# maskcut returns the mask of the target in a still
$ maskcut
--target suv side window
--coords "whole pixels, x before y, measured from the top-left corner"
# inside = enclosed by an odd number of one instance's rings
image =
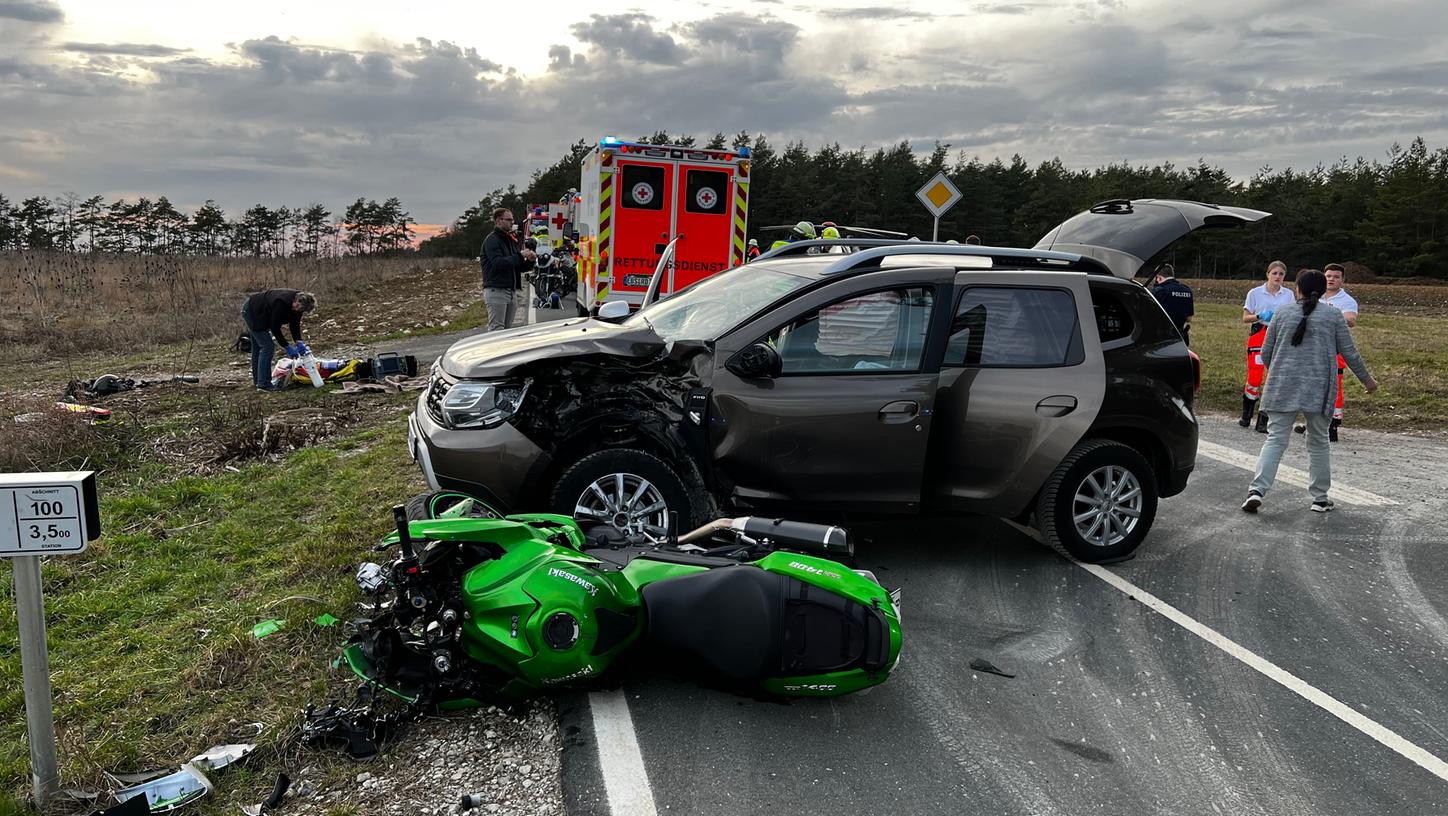
[[[765,340],[776,348],[782,360],[782,375],[899,372],[920,371],[934,300],[934,291],[928,287],[909,287],[868,293],[837,301],[797,320],[773,333]]]
[[[1129,344],[1136,327],[1134,318],[1119,294],[1104,286],[1094,286],[1090,288],[1099,336],[1104,350],[1108,350]]]
[[[995,286],[972,286],[965,289],[955,311],[942,365],[949,367],[1059,367],[1079,364],[1085,359],[1074,297],[1065,289]]]

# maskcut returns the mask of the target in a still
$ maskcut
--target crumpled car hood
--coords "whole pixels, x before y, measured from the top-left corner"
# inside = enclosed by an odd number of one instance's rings
[[[665,351],[665,341],[646,326],[619,325],[581,317],[574,319],[547,322],[498,332],[485,333],[459,341],[451,346],[442,357],[441,366],[448,375],[456,378],[477,379],[504,376],[520,366],[540,361],[595,355],[640,359],[656,357]]]

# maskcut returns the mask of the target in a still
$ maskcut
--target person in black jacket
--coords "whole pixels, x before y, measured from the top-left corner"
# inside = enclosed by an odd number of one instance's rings
[[[535,251],[522,247],[513,232],[513,214],[508,208],[499,207],[493,211],[494,229],[484,240],[480,256],[484,291],[484,300],[488,314],[488,331],[502,330],[511,326],[523,283],[521,274],[533,268],[537,256]]]
[[[300,352],[298,346],[302,343],[301,316],[315,309],[316,299],[313,293],[291,289],[273,289],[251,294],[244,301],[241,312],[242,318],[250,334],[252,379],[255,387],[260,390],[271,390],[271,372],[274,349],[272,339],[285,348],[289,356],[296,358]],[[289,326],[293,341],[289,345],[281,330],[285,326]]]
[[[1161,305],[1185,341],[1189,344],[1190,322],[1194,314],[1194,296],[1191,288],[1176,279],[1174,269],[1171,264],[1164,263],[1159,266],[1154,280],[1155,284],[1151,291],[1153,295]]]

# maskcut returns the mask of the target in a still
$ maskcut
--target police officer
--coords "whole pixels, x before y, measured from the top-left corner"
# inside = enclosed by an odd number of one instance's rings
[[[1190,323],[1194,313],[1194,296],[1190,287],[1176,279],[1173,265],[1164,262],[1157,269],[1152,290],[1152,294],[1161,305],[1185,341],[1189,344]]]

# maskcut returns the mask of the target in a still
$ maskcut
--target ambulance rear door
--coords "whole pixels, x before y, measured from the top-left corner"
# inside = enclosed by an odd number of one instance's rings
[[[726,269],[731,258],[732,210],[735,192],[734,166],[730,164],[690,165],[680,165],[677,182],[675,235],[683,236],[677,245],[672,280],[665,280],[665,291],[671,293],[682,289],[701,279]]]
[[[615,185],[616,205],[613,210],[610,299],[623,299],[634,305],[640,304],[661,254],[673,234],[674,194],[677,166],[670,161],[651,161],[619,155]]]

